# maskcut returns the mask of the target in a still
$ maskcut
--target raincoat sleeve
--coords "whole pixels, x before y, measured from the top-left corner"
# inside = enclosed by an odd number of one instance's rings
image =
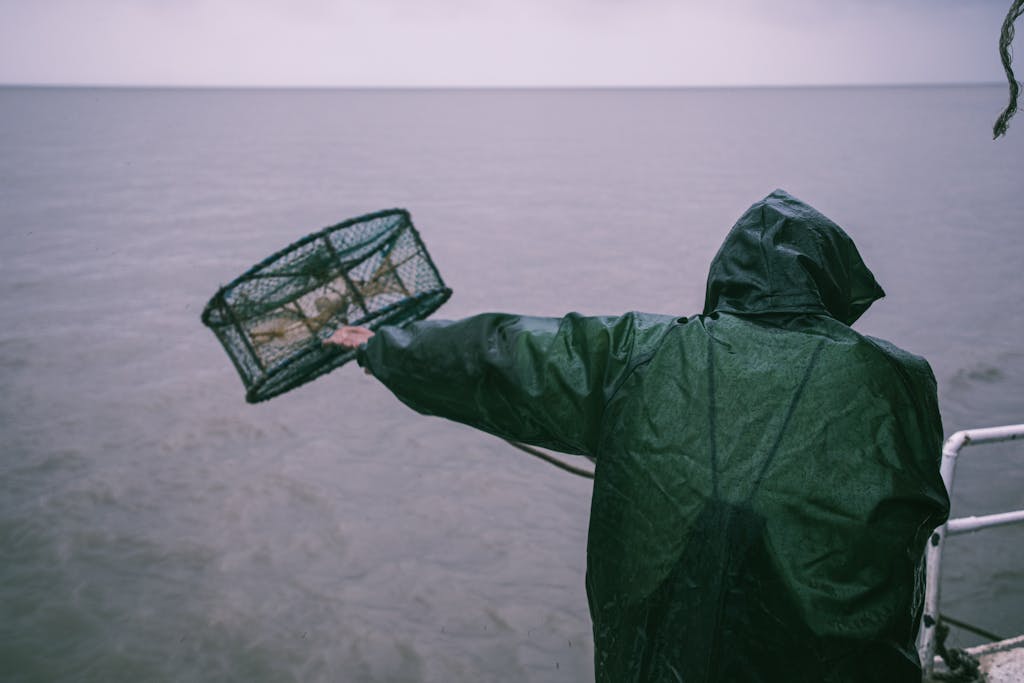
[[[417,412],[448,418],[505,438],[576,454],[596,454],[604,406],[627,375],[668,327],[672,319],[631,313],[617,318],[570,314],[561,319],[486,313],[456,322],[424,321],[401,327],[382,327],[359,352],[357,360],[404,402]]]
[[[924,464],[927,471],[937,475],[943,438],[943,431],[937,396],[937,385],[932,369],[925,359],[905,351],[885,340],[873,337],[865,338],[885,354],[893,365],[912,399],[912,403],[908,407],[915,413],[917,429],[915,432],[926,445],[918,451],[931,455]]]

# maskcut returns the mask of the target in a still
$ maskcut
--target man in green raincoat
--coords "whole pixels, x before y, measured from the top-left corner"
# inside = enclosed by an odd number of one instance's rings
[[[559,320],[490,313],[455,322],[430,321],[376,331],[344,327],[330,341],[359,348],[358,361],[413,410],[458,421],[504,438],[596,458],[586,583],[593,624],[596,679],[608,683],[759,681],[793,683],[892,681],[919,683],[921,673],[915,646],[923,595],[922,553],[930,532],[948,516],[948,498],[937,468],[942,435],[934,378],[927,363],[887,342],[860,335],[849,327],[883,292],[842,229],[811,207],[780,190],[752,206],[732,229],[711,265],[703,314],[689,318],[631,313],[616,318],[569,315]]]

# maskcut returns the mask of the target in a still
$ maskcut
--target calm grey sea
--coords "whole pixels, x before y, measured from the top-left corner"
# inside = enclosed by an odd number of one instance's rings
[[[991,123],[1006,99],[1004,87],[928,88],[509,91],[228,91],[0,88],[0,681],[582,681],[592,677],[592,644],[583,581],[590,484],[461,426],[415,415],[352,365],[265,404],[248,406],[234,369],[198,316],[212,292],[255,262],[308,232],[362,213],[397,206],[408,207],[454,297],[437,315],[451,318],[494,309],[536,314],[700,311],[707,264],[732,223],[752,202],[781,186],[844,225],[889,294],[857,326],[929,358],[938,379],[945,430],[1024,421],[1024,118],[1001,141],[990,140]],[[1006,636],[1024,632],[1024,530],[1010,528],[951,541],[943,586],[945,612]],[[967,452],[954,494],[955,515],[1024,507],[1024,449],[993,447]]]

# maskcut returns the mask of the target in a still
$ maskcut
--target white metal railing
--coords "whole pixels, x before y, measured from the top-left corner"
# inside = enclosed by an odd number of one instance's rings
[[[965,533],[996,526],[1024,522],[1024,510],[989,515],[965,517],[951,520],[935,530],[930,539],[926,552],[926,588],[923,618],[918,640],[918,650],[925,673],[931,674],[934,664],[936,641],[936,627],[939,617],[938,605],[940,594],[939,586],[942,550],[945,536]],[[1024,439],[1024,424],[958,431],[947,439],[942,450],[941,475],[948,493],[952,494],[957,456],[964,447],[968,446]]]

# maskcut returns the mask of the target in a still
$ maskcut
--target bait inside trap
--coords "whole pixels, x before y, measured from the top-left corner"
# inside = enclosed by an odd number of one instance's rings
[[[351,219],[307,236],[270,256],[218,290],[203,310],[202,321],[215,333],[234,364],[246,388],[246,400],[253,403],[269,399],[333,370],[355,357],[355,351],[334,346],[325,347],[322,342],[343,325],[361,325],[373,329],[386,324],[401,324],[427,317],[448,299],[452,291],[445,286],[406,210],[393,209]]]

